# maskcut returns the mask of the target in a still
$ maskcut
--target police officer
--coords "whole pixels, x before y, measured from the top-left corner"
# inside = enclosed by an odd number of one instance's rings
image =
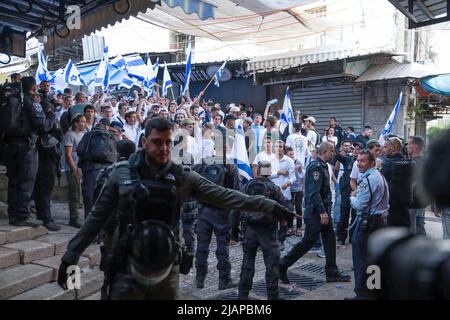
[[[38,166],[38,156],[36,144],[39,135],[49,131],[54,126],[54,114],[51,112],[45,113],[36,93],[36,80],[32,77],[24,77],[21,81],[21,88],[23,95],[23,105],[20,118],[21,123],[19,128],[13,132],[6,133],[6,162],[8,181],[8,207],[9,223],[16,226],[29,226],[36,227],[40,224],[30,218],[29,206],[35,182]]]
[[[278,266],[280,258],[280,252],[277,237],[277,230],[278,220],[267,218],[263,213],[255,214],[249,214],[245,211],[241,213],[243,224],[243,240],[242,242],[244,255],[241,270],[239,288],[239,300],[247,300],[251,289],[255,270],[255,260],[258,248],[261,247],[264,259],[266,270],[266,274],[267,295],[269,300],[279,300],[278,283],[279,278],[278,271]],[[272,175],[270,162],[263,162],[258,163],[258,177],[250,181],[243,187],[242,192],[250,195],[261,194],[271,199],[288,206],[290,205],[289,201],[284,197],[279,187],[268,178]],[[286,220],[291,217],[286,216]]]
[[[342,143],[342,154],[337,154],[335,158],[340,162],[344,169],[344,171],[339,183],[340,190],[341,196],[340,217],[337,228],[337,241],[342,245],[344,245],[347,238],[348,234],[349,217],[351,208],[350,201],[350,195],[352,190],[350,183],[350,176],[353,166],[355,159],[351,153],[351,149],[352,143],[348,140],[344,140]],[[354,220],[352,216],[352,221]]]
[[[57,231],[61,229],[60,226],[55,223],[51,217],[50,200],[61,159],[61,143],[63,139],[63,134],[61,129],[55,120],[52,127],[48,132],[41,134],[37,142],[38,150],[39,164],[35,183],[33,196],[36,208],[36,214],[38,219],[43,221],[44,227],[51,231]],[[45,113],[53,113],[56,108],[54,101],[49,95],[50,84],[45,80],[40,83],[39,95],[42,107]]]
[[[317,159],[309,164],[307,168],[305,180],[305,208],[304,219],[306,227],[303,239],[292,248],[288,254],[281,259],[280,264],[280,280],[284,283],[290,283],[287,274],[287,269],[311,249],[321,233],[325,253],[326,263],[325,269],[327,282],[350,281],[350,276],[339,273],[336,264],[336,241],[331,218],[331,196],[330,181],[327,163],[334,157],[334,146],[327,142],[322,142],[319,147]]]
[[[356,225],[353,233],[352,244],[352,253],[355,283],[355,290],[356,296],[352,299],[367,299],[367,288],[366,286],[368,250],[367,243],[369,235],[375,231],[385,226],[385,218],[387,214],[389,206],[389,191],[387,183],[385,179],[375,167],[376,163],[374,155],[368,151],[362,150],[358,157],[358,168],[362,175],[358,180],[358,187],[357,191],[353,191],[350,199],[352,207],[357,211]]]
[[[187,199],[193,195],[200,201],[222,207],[250,211],[262,211],[269,216],[282,217],[290,210],[274,201],[261,196],[249,196],[216,185],[187,168],[175,164],[170,160],[172,145],[172,125],[167,119],[153,118],[146,124],[144,148],[132,156],[129,161],[117,166],[112,172],[85,223],[78,233],[70,242],[59,269],[58,284],[67,289],[67,270],[70,265],[76,264],[81,254],[92,242],[115,208],[117,208],[119,219],[119,225],[115,234],[114,268],[109,293],[110,299],[177,299],[180,267],[179,241],[180,237],[180,208]]]
[[[203,288],[208,269],[207,261],[212,234],[214,233],[216,237],[216,257],[218,262],[217,267],[219,274],[219,291],[237,286],[231,281],[231,266],[229,258],[230,224],[229,226],[229,211],[216,206],[200,203],[200,207],[197,228],[197,245],[195,267],[196,265],[196,284],[197,288]],[[240,186],[238,171],[234,164],[226,164],[223,157],[213,157],[204,159],[205,164],[193,166],[193,170],[203,175],[204,177],[217,184],[230,189],[239,190]]]
[[[82,192],[85,217],[86,218],[90,211],[94,203],[94,193],[96,181],[99,172],[112,164],[116,160],[100,161],[92,159],[91,155],[94,151],[94,148],[98,148],[100,146],[87,142],[86,144],[88,149],[85,154],[78,153],[80,160],[78,164],[82,171]],[[109,135],[113,138],[108,139],[108,143],[115,144],[115,136],[109,131],[110,121],[104,117],[95,127],[94,129],[84,135],[79,146],[83,143],[83,140],[89,140],[95,134],[100,134]],[[111,145],[108,149],[115,152],[116,147]],[[102,145],[103,150],[107,148]]]

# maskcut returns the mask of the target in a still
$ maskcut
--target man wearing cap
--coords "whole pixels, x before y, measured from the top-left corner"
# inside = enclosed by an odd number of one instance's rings
[[[316,147],[319,138],[314,126],[316,122],[316,121],[315,117],[310,116],[306,118],[305,117],[304,121],[306,133],[306,138],[307,138],[309,142],[309,146],[310,150]]]
[[[123,139],[123,133],[125,132],[123,124],[117,121],[112,121],[109,127],[109,131],[111,131],[114,135],[116,139],[116,141],[119,141]]]
[[[193,120],[189,118],[183,120],[181,124],[182,126],[182,136],[179,138],[186,139],[187,139],[185,147],[186,148],[186,152],[192,155],[193,157],[194,164],[200,164],[201,162],[201,151],[195,138],[194,139],[195,128],[196,122]]]

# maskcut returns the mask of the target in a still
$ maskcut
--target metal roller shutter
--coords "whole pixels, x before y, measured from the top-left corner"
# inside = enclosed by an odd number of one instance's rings
[[[362,90],[349,81],[341,78],[327,80],[303,82],[302,87],[293,88],[292,93],[292,101],[294,110],[300,110],[303,115],[312,116],[316,118],[316,127],[322,134],[322,130],[328,128],[329,120],[332,116],[336,117],[339,125],[344,128],[350,126],[355,127],[355,133],[359,133],[362,128],[363,115],[362,98]]]

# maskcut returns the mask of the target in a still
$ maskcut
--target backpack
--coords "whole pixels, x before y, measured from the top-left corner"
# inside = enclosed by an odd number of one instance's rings
[[[24,98],[21,86],[21,84],[12,84],[8,83],[0,87],[0,131],[7,136],[25,136],[26,132],[24,131],[23,116],[23,100]]]
[[[395,161],[393,165],[392,177],[391,179],[389,193],[390,191],[390,195],[391,205],[398,206],[409,206],[412,202],[413,198],[412,177],[413,179],[414,162],[409,159],[404,159],[399,161]]]
[[[113,135],[109,132],[103,129],[99,128],[94,128],[93,130],[85,134],[81,140],[77,148],[77,153],[80,159],[79,166],[83,164],[86,161],[90,161],[102,163],[109,163],[111,164],[117,161],[117,144]]]
[[[315,147],[317,151],[319,146],[320,146],[322,138],[319,132],[314,129],[311,131],[314,131],[316,133],[317,137]]]
[[[260,195],[264,196],[269,199],[276,200],[276,193],[275,186],[272,182],[265,179],[256,178],[251,180],[245,185],[244,189],[244,193],[252,196],[256,195]],[[258,212],[250,214],[244,212],[243,217],[246,223],[251,223],[272,224],[278,222],[269,218],[262,212]]]
[[[204,166],[200,173],[203,177],[216,184],[221,186],[225,186],[226,169],[224,165],[214,164],[209,164]]]

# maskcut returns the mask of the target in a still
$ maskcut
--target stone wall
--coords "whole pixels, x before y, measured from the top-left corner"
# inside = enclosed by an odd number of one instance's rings
[[[402,137],[405,137],[405,131],[410,126],[409,121],[406,121],[407,107],[410,96],[410,91],[405,80],[394,80],[390,81],[380,81],[364,84],[364,95],[363,124],[371,126],[374,130],[373,138],[378,138],[397,101],[400,91],[403,90],[403,96],[401,106],[393,127],[392,133],[396,134]]]

